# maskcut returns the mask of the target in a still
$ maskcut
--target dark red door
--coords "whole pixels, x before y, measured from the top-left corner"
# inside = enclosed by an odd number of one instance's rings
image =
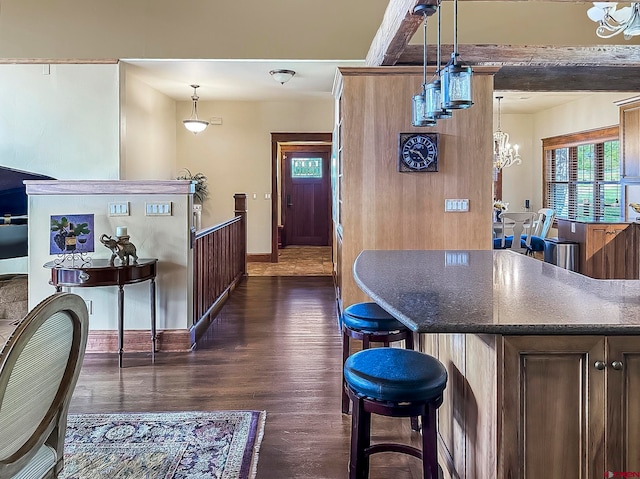
[[[316,152],[310,151],[285,152],[284,165],[284,183],[282,203],[284,226],[284,245],[305,245],[324,246],[329,245],[330,213],[330,202],[329,153],[321,151]]]

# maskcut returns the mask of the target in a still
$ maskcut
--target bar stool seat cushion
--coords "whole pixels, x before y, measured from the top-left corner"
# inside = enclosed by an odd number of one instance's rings
[[[447,380],[447,371],[440,361],[433,357],[416,351],[397,348],[376,348],[359,351],[350,356],[345,363],[344,370],[345,380],[351,389],[360,395],[380,401],[395,402],[428,402],[439,397],[445,388]]]
[[[379,331],[384,332],[405,330],[407,327],[397,320],[377,304],[373,302],[365,302],[361,303],[356,303],[351,305],[345,309],[342,315],[342,322],[347,328],[358,331],[376,332]]]

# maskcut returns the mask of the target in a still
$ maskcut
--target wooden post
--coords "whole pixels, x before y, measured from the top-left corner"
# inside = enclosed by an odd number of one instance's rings
[[[241,225],[241,238],[242,242],[241,251],[242,264],[241,271],[245,277],[247,274],[247,195],[243,193],[238,193],[234,195],[235,203],[235,216],[242,216]]]

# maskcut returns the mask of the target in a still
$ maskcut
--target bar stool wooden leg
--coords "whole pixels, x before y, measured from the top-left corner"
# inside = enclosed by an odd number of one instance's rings
[[[352,422],[351,435],[352,433],[351,450],[349,468],[349,479],[367,479],[369,472],[369,457],[365,450],[370,447],[371,421],[371,413],[366,411],[363,400],[361,398],[353,400]]]
[[[436,413],[436,409],[431,405],[427,405],[425,413],[421,416],[423,425],[422,434],[422,445],[423,479],[439,479],[437,457],[437,450]]]

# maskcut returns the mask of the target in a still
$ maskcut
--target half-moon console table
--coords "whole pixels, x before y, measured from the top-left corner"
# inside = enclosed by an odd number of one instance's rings
[[[155,281],[157,270],[157,259],[151,259],[139,259],[136,264],[125,265],[111,264],[107,259],[95,259],[90,263],[77,266],[73,265],[57,264],[53,261],[44,264],[45,268],[51,269],[51,277],[50,284],[54,286],[57,292],[62,291],[62,287],[85,287],[118,286],[118,341],[119,367],[122,367],[124,324],[124,285],[150,280],[151,337],[152,345],[152,363],[155,359],[156,341],[156,294]]]

